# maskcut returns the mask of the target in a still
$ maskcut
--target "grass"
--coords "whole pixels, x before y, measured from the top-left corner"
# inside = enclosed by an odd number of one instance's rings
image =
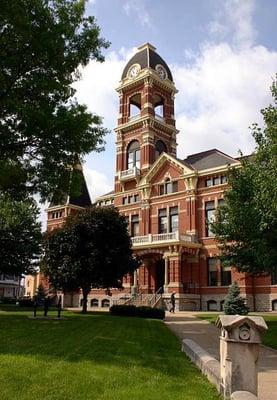
[[[267,346],[272,348],[277,349],[277,315],[270,315],[264,314],[266,315],[259,314],[259,316],[263,316],[268,326],[268,330],[264,335],[262,339],[262,343]],[[201,314],[197,315],[197,318],[208,320],[211,323],[215,323],[216,320],[218,316],[218,314],[212,313],[211,314],[207,313],[208,314]],[[255,315],[255,313],[251,313],[250,315]]]
[[[210,400],[221,399],[214,387],[202,376],[198,370],[185,356],[180,350],[180,343],[161,321],[154,320],[111,316],[106,313],[91,313],[86,315],[63,312],[65,319],[30,319],[31,311],[17,311],[16,307],[2,307],[0,313],[0,376],[1,400],[28,400],[32,399],[57,400],[131,400],[156,400],[160,399],[169,400]],[[57,314],[52,311],[49,316]]]

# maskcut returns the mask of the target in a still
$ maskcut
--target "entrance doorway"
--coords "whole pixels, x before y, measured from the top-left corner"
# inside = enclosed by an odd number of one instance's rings
[[[163,293],[164,285],[165,266],[165,262],[164,259],[159,259],[161,260],[156,261],[156,280],[155,291],[157,291],[160,289],[161,289],[161,293]]]

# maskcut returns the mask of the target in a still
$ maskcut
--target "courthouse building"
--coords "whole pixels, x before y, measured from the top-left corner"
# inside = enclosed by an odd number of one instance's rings
[[[130,302],[139,301],[154,304],[152,299],[158,299],[166,305],[171,293],[175,291],[177,310],[220,310],[231,281],[237,280],[249,308],[262,311],[277,310],[277,277],[260,277],[254,278],[230,268],[223,268],[217,257],[218,251],[210,226],[218,206],[224,202],[224,191],[228,188],[227,173],[228,167],[240,168],[240,161],[216,149],[210,149],[206,151],[190,155],[183,159],[178,158],[177,152],[178,131],[175,124],[174,103],[177,90],[169,67],[157,53],[155,48],[148,43],[141,46],[125,67],[117,90],[119,98],[119,112],[116,133],[116,165],[114,191],[100,197],[96,201],[97,206],[115,206],[127,220],[135,254],[141,257],[142,264],[134,274],[124,277],[124,291],[112,290],[108,292],[93,288],[89,296],[89,307],[108,306],[116,302]],[[77,212],[90,204],[89,194],[84,180],[82,195],[76,199],[67,198],[64,204],[51,203],[48,212],[48,229],[52,229],[63,222],[68,214]],[[72,295],[65,295],[65,305],[81,306],[82,293],[76,293]]]

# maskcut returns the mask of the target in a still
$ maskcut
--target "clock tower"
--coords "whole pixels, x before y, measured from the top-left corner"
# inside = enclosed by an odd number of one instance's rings
[[[176,157],[176,136],[178,132],[175,127],[174,106],[174,98],[177,91],[175,87],[170,69],[162,58],[156,53],[156,49],[151,44],[147,43],[140,47],[124,68],[119,87],[117,89],[120,101],[118,125],[115,131],[117,136],[116,143],[116,162],[115,193],[135,188],[136,184],[148,171],[157,158],[164,152]]]

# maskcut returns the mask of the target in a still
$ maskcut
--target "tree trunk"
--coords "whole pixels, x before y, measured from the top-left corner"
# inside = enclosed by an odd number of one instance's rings
[[[82,288],[83,297],[82,312],[83,313],[87,313],[87,299],[89,292],[89,290],[83,289]]]

